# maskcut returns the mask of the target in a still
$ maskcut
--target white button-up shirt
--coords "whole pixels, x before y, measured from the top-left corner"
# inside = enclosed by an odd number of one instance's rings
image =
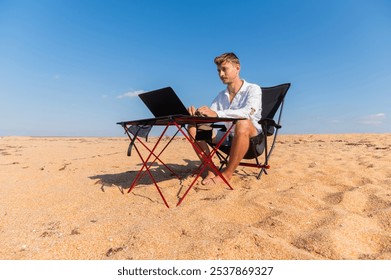
[[[216,112],[219,118],[220,117],[243,118],[250,119],[259,132],[261,131],[261,125],[257,122],[261,119],[262,105],[262,91],[259,85],[248,83],[243,79],[243,84],[239,91],[230,103],[228,88],[227,88],[219,93],[212,103],[210,109]]]

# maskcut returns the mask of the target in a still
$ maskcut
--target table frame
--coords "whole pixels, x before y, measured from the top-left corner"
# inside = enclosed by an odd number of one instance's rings
[[[177,174],[159,158],[179,132],[190,142],[193,148],[199,156],[202,162],[195,172],[193,172],[192,176],[196,175],[192,182],[188,187],[183,195],[179,200],[176,206],[179,206],[193,187],[197,180],[208,166],[217,174],[232,191],[233,189],[229,182],[223,176],[212,160],[218,149],[230,133],[234,125],[241,118],[198,117],[194,116],[175,115],[166,117],[143,119],[116,123],[123,127],[130,141],[134,143],[134,147],[139,157],[142,162],[142,166],[138,172],[129,189],[128,194],[132,191],[143,175],[148,174],[156,188],[166,207],[169,208],[169,205],[151,172],[150,169],[157,160],[174,175],[179,179],[181,179],[179,175]],[[197,125],[211,123],[219,123],[217,122],[231,123],[224,135],[212,149],[208,156],[203,153],[196,140],[191,137],[185,125],[192,124]],[[164,126],[163,130],[154,146],[150,149],[137,134],[135,135],[129,132],[128,127],[133,125],[138,126]],[[163,137],[170,126],[176,127],[176,132],[158,153],[155,152]],[[135,140],[145,148],[149,153],[147,157],[143,157],[137,145]],[[152,157],[154,157],[150,163],[148,164]]]

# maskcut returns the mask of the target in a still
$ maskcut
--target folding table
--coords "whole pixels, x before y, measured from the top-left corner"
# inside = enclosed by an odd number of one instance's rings
[[[131,142],[129,149],[134,147],[142,162],[142,166],[138,172],[129,189],[128,193],[131,192],[145,172],[150,176],[165,205],[169,208],[169,206],[164,196],[150,170],[151,166],[157,161],[171,172],[175,176],[179,179],[182,179],[160,159],[160,156],[169,145],[179,132],[182,134],[193,147],[201,159],[201,163],[197,170],[193,173],[195,177],[177,204],[179,206],[208,165],[225,183],[230,189],[233,189],[227,180],[222,175],[219,169],[213,163],[212,158],[215,154],[217,150],[224,141],[231,131],[236,122],[242,118],[230,118],[204,117],[180,115],[172,115],[163,117],[135,120],[131,121],[119,122],[117,124],[121,125],[124,129]],[[195,140],[191,138],[187,130],[186,125],[191,124],[199,125],[206,124],[213,124],[216,123],[231,123],[221,140],[213,147],[209,155],[205,155],[200,148]],[[160,126],[165,127],[154,146],[150,149],[144,142],[142,138],[137,133],[148,127],[150,129],[154,126]],[[163,137],[170,126],[176,128],[176,131],[167,143],[162,147],[158,153],[156,151]],[[143,157],[140,150],[137,146],[136,141],[146,149],[148,154],[147,157]]]

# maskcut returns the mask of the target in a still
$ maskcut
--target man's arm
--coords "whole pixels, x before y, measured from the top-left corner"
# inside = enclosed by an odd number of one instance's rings
[[[256,114],[261,107],[262,97],[260,89],[259,88],[259,92],[257,89],[253,90],[248,93],[248,97],[244,103],[239,105],[241,107],[232,109],[232,108],[220,110],[215,111],[219,118],[220,117],[242,118],[250,119],[252,115]],[[214,106],[212,103],[212,110]]]

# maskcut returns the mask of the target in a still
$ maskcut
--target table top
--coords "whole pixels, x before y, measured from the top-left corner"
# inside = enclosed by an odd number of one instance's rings
[[[245,119],[243,118],[229,118],[209,117],[199,116],[173,115],[168,116],[154,118],[151,118],[135,120],[119,122],[116,123],[122,126],[131,125],[151,125],[160,126],[158,125],[164,126],[174,122],[180,125],[189,124],[196,123],[194,124],[207,123],[230,122]]]

